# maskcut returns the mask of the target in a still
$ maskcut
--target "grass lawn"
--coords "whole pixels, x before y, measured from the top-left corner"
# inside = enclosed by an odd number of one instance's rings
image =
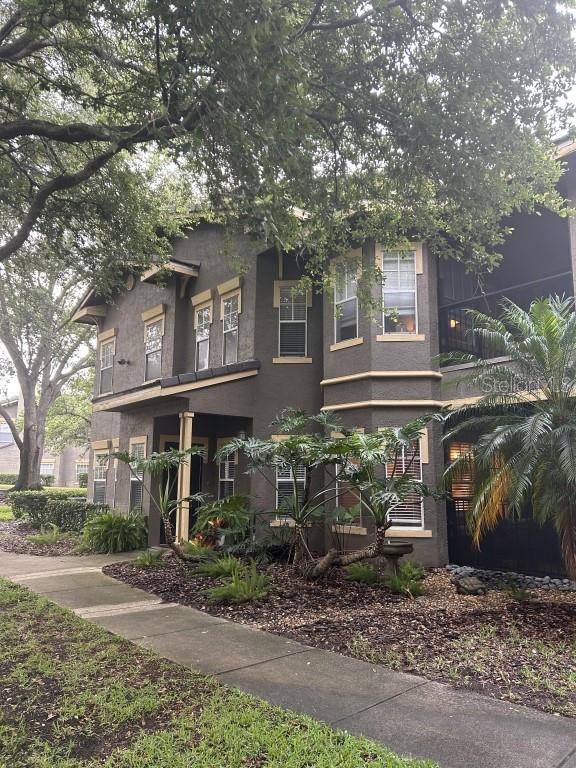
[[[0,505],[0,521],[9,521],[14,519],[13,516],[11,507],[4,505]]]
[[[201,675],[182,668],[86,622],[25,589],[0,579],[0,766],[46,768],[276,768],[432,768],[432,763],[401,758],[365,739],[338,732],[307,717],[283,711]]]

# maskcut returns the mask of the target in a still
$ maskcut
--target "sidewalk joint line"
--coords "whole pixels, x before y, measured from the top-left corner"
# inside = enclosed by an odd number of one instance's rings
[[[309,652],[318,650],[313,648],[304,648],[300,650],[274,657],[251,663],[239,667],[211,673],[213,676],[217,676],[231,673],[236,671],[240,671],[281,659]]]
[[[185,627],[178,629],[146,635],[140,635],[129,639],[132,643],[138,640],[161,637],[173,634],[176,634],[187,631],[193,631],[197,627]],[[208,622],[197,625],[198,627],[215,626],[229,624],[228,620],[224,619],[222,621],[216,622]]]
[[[330,725],[334,725],[342,721],[356,716],[382,704],[390,701],[416,689],[417,689],[429,684],[427,680],[426,681],[416,684],[404,690],[383,699],[368,706],[362,708],[352,713],[334,720],[330,721]]]
[[[576,744],[561,760],[555,767],[556,768],[563,768],[567,765],[568,761],[576,752]]]

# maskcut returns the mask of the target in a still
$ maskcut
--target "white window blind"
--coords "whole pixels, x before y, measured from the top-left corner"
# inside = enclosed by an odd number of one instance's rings
[[[132,469],[131,474],[129,507],[130,511],[142,512],[143,492],[143,471]],[[135,443],[130,446],[130,453],[136,461],[145,458],[145,443]],[[134,475],[135,471],[136,477]]]
[[[423,528],[423,500],[419,494],[414,493],[410,495],[390,513],[390,520],[394,527]],[[393,472],[395,476],[406,473],[418,481],[422,481],[422,465],[420,451],[420,442],[418,439],[409,450],[403,449],[397,459],[395,470],[393,462],[386,465],[386,477],[391,477]]]
[[[416,251],[407,251],[397,250],[383,253],[382,262],[383,284],[383,306],[385,311],[383,321],[383,325],[385,333],[417,333],[417,302],[416,279]]]
[[[220,460],[219,465],[219,498],[222,499],[234,495],[236,468],[236,453],[233,453]]]
[[[106,491],[108,467],[108,457],[106,453],[98,453],[94,455],[93,492],[93,503],[96,505],[104,505],[106,502]]]
[[[291,508],[293,504],[294,493],[293,478],[294,476],[290,468],[286,468],[276,467],[276,505],[279,519],[286,519],[291,516],[288,514],[283,514],[283,510]],[[304,466],[296,467],[295,475],[299,500],[301,504],[303,502],[306,482],[306,470]]]
[[[307,301],[305,293],[297,293],[289,286],[282,286],[280,290],[279,321],[279,356],[292,356],[305,357],[307,353]]]

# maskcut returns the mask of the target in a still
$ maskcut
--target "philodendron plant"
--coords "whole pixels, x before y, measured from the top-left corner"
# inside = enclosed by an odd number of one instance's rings
[[[209,519],[227,521],[233,511],[236,524],[241,516],[241,502],[233,503],[231,498],[208,502],[208,497],[204,494],[195,494],[179,498],[173,498],[180,466],[189,463],[191,455],[203,455],[204,449],[200,446],[195,446],[185,450],[171,449],[163,452],[153,453],[147,458],[139,458],[126,452],[115,453],[111,456],[128,465],[132,477],[142,483],[143,491],[149,497],[152,507],[157,510],[161,518],[167,544],[182,561],[195,562],[205,559],[205,555],[191,554],[185,551],[176,541],[170,517],[173,511],[181,504],[197,501],[204,505],[199,511],[198,520],[203,520],[207,526]],[[158,491],[157,496],[153,493],[145,478],[158,479]]]

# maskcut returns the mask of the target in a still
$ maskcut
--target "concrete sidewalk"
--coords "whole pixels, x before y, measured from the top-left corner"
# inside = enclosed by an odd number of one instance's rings
[[[0,574],[41,594],[97,624],[182,665],[194,668],[285,708],[303,712],[344,730],[370,737],[400,753],[436,760],[443,768],[576,768],[576,722],[462,691],[412,675],[388,671],[384,668],[310,647],[175,604],[163,603],[152,595],[113,580],[101,573],[101,567],[120,558],[104,556],[43,558],[0,553]]]

